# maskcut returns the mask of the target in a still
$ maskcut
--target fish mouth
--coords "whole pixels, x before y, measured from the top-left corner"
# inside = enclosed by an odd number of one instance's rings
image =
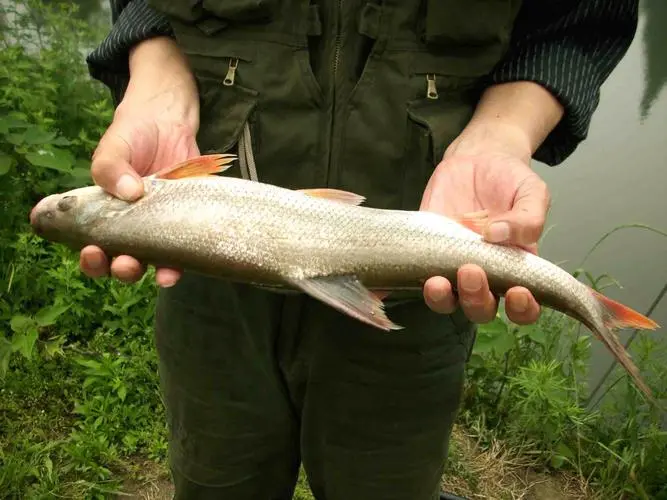
[[[38,235],[44,234],[48,221],[52,220],[55,216],[54,201],[57,197],[56,195],[49,195],[38,202],[31,210],[29,216],[30,224],[34,232]]]

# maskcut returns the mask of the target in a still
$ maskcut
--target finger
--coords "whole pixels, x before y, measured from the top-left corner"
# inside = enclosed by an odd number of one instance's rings
[[[451,314],[456,310],[457,302],[450,281],[443,277],[433,277],[426,281],[423,291],[425,301],[430,309],[437,313],[446,314]]]
[[[111,275],[122,282],[131,283],[138,281],[146,271],[145,266],[143,265],[137,260],[129,256],[124,255],[116,258],[112,261],[111,268]]]
[[[112,125],[103,136],[98,145],[93,156],[91,168],[91,174],[95,183],[111,194],[126,201],[132,201],[140,197],[143,193],[143,184],[140,177],[131,165],[131,147],[122,137]]]
[[[158,268],[156,271],[156,283],[161,287],[165,288],[170,287],[175,285],[180,278],[182,274],[181,270],[169,268]]]
[[[539,318],[541,311],[540,305],[535,299],[529,290],[523,287],[515,287],[508,290],[505,299],[505,310],[509,319],[516,324],[523,325],[535,323]]]
[[[459,270],[457,274],[457,285],[459,302],[465,314],[472,322],[479,323],[484,323],[492,321],[495,318],[498,306],[498,302],[490,290],[486,275],[480,267],[475,265],[464,265]]]
[[[90,245],[83,248],[80,253],[79,265],[84,274],[91,278],[97,278],[109,275],[109,264],[106,254],[98,247]]]
[[[547,186],[537,175],[531,175],[522,182],[517,190],[512,209],[507,212],[493,217],[484,235],[488,241],[496,243],[508,243],[526,247],[535,247],[543,231],[546,217],[550,202],[550,197]]]

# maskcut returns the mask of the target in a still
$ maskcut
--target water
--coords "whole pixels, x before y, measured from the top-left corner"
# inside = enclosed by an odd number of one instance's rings
[[[544,257],[557,262],[567,260],[563,267],[574,270],[597,240],[606,232],[621,224],[642,223],[667,232],[667,136],[665,128],[667,113],[667,33],[664,29],[667,18],[667,2],[663,0],[643,0],[638,33],[626,55],[602,88],[601,99],[588,136],[573,155],[560,166],[552,168],[536,162],[535,167],[549,186],[554,198],[548,224],[554,226],[546,236],[541,252]],[[638,229],[625,229],[608,238],[588,259],[586,267],[596,276],[607,272],[622,283],[623,289],[608,288],[606,294],[644,313],[667,281],[667,238]],[[592,363],[591,383],[595,383],[613,360],[601,343],[595,342]],[[655,310],[652,316],[663,327],[651,335],[662,338],[667,332],[667,296]],[[621,336],[625,342],[631,332],[624,332]]]

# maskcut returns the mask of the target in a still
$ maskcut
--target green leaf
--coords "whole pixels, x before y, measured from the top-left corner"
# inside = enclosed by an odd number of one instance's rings
[[[8,133],[5,137],[8,142],[16,146],[21,146],[24,142],[25,133],[23,132],[21,133]]]
[[[16,315],[11,318],[10,322],[10,326],[13,332],[18,333],[22,333],[26,331],[35,326],[35,321],[31,318],[27,316],[21,315]]]
[[[560,440],[556,446],[556,450],[559,454],[565,458],[570,460],[574,460],[575,459],[575,455],[571,448],[569,447],[561,441]]]
[[[38,337],[38,330],[34,328],[20,334],[15,334],[12,338],[12,347],[13,351],[18,352],[23,355],[27,359],[31,359],[34,347]]]
[[[12,156],[0,151],[0,176],[7,174],[14,164],[14,159]]]
[[[84,366],[93,370],[99,370],[102,366],[103,365],[99,362],[91,359],[77,358],[79,359],[76,359],[77,364]]]
[[[69,140],[63,137],[58,137],[52,141],[51,140],[51,144],[58,146],[68,146],[72,144],[73,143]]]
[[[55,133],[44,130],[38,127],[32,127],[27,129],[24,136],[24,142],[31,145],[42,144],[48,144],[52,142],[56,135]]]
[[[44,356],[48,359],[63,355],[64,353],[63,347],[62,347],[66,340],[64,336],[59,336],[49,340],[45,342],[43,346]]]
[[[49,326],[54,324],[59,316],[66,312],[70,307],[70,305],[55,305],[43,308],[35,315],[35,319],[38,325],[41,327]]]
[[[127,390],[125,385],[121,385],[118,389],[117,393],[121,401],[125,401],[126,396],[127,394]]]
[[[77,159],[71,172],[70,173],[70,177],[61,181],[61,185],[70,188],[87,186],[93,183],[90,170],[90,162],[87,160]]]
[[[507,324],[498,317],[493,321],[486,324],[480,325],[474,347],[473,352],[479,354],[487,353],[492,351],[501,356],[514,347],[515,341]]]
[[[484,366],[484,361],[482,357],[478,354],[472,353],[474,354],[471,354],[470,358],[467,364],[471,368],[479,368],[483,366]]]
[[[506,323],[497,315],[496,318],[491,322],[479,325],[479,331],[491,335],[495,335],[504,334],[508,332],[508,327]]]
[[[52,478],[53,474],[53,463],[49,456],[46,456],[44,460],[44,464],[47,472],[47,476],[48,478]]]
[[[551,459],[550,460],[550,464],[554,469],[558,469],[562,467],[562,466],[565,462],[565,457],[558,455],[552,455]]]
[[[0,336],[0,379],[4,379],[8,370],[10,358],[13,351],[11,342],[7,340],[4,336]]]
[[[533,342],[541,345],[545,345],[547,340],[546,337],[546,331],[537,324],[532,324],[530,325],[521,327],[521,330],[523,330]]]
[[[84,389],[86,388],[97,381],[97,379],[98,378],[90,376],[92,377],[86,377],[85,381],[84,379],[83,387]]]
[[[24,120],[15,116],[0,116],[0,133],[6,134],[12,129],[23,128],[27,128],[32,126]]]
[[[74,160],[74,156],[68,151],[54,147],[47,149],[42,149],[36,152],[27,153],[25,156],[30,163],[35,166],[47,168],[62,172],[71,173]]]

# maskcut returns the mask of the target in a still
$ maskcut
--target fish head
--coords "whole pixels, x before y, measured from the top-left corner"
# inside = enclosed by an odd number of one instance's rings
[[[35,234],[48,240],[75,246],[83,246],[90,237],[93,230],[102,223],[116,217],[125,212],[131,207],[132,203],[124,201],[111,195],[98,186],[89,186],[71,190],[63,193],[49,195],[39,201],[32,209],[30,215],[30,223]]]

